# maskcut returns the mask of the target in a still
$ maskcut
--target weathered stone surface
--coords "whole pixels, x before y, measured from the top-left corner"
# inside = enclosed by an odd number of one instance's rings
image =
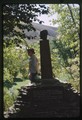
[[[42,86],[44,85],[38,86],[39,85],[35,86],[25,87],[20,88],[23,89],[20,93],[20,98],[19,96],[15,102],[15,104],[14,106],[15,112],[10,111],[9,114],[7,112],[6,118],[44,118],[59,117],[57,118],[64,117],[79,117],[80,115],[80,95],[79,97],[78,93],[74,93],[71,89],[70,85],[66,83],[66,85],[59,82],[57,85],[53,86],[49,85],[51,86]],[[27,91],[26,93],[27,93],[26,95],[22,93],[26,91]]]

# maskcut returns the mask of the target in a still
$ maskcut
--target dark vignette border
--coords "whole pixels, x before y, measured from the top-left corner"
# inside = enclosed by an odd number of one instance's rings
[[[12,3],[17,4],[22,4],[20,3],[26,4],[27,3],[34,4],[32,3],[37,4],[56,4],[54,3],[59,4],[67,4],[65,3],[73,4],[71,3],[75,4],[73,3],[81,5],[80,6],[80,93],[82,90],[82,81],[81,80],[82,76],[81,78],[82,74],[81,76],[82,69],[82,65],[81,60],[82,62],[82,55],[81,57],[82,51],[82,4],[81,0],[2,0],[4,1],[0,2],[0,40],[1,38],[0,43],[0,118],[3,119],[4,119],[3,114],[3,96],[4,98],[3,91],[3,60],[4,62],[3,55],[3,15],[2,17],[3,11],[3,5],[6,4],[14,4]],[[80,101],[81,101],[82,101],[82,92],[81,94]],[[80,114],[81,112],[82,108],[80,107]],[[80,106],[81,106],[82,106],[82,103],[80,102]],[[78,119],[82,118],[81,117],[81,114],[80,117],[81,118],[76,118]]]

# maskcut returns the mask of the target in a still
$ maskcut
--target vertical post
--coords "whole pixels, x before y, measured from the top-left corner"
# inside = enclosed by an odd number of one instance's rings
[[[52,79],[52,70],[51,61],[50,52],[49,41],[47,39],[47,34],[48,34],[47,30],[44,30],[40,32],[40,39],[41,37],[42,41],[40,41],[40,51],[41,65],[41,78],[44,79]]]

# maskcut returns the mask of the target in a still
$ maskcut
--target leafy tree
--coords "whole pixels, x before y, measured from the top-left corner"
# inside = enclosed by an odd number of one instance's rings
[[[53,41],[54,45],[54,48],[53,49],[57,50],[58,58],[59,56],[60,60],[59,64],[63,65],[62,66],[68,73],[71,77],[69,78],[68,79],[69,82],[71,82],[75,89],[79,90],[79,76],[80,78],[79,74],[80,60],[79,62],[80,58],[80,45],[79,32],[80,34],[79,22],[80,18],[79,17],[79,6],[70,4],[56,4],[54,5],[55,4],[51,5],[50,6],[52,10],[52,13],[57,13],[57,20],[52,19],[53,24],[57,24],[59,25],[58,30],[58,34],[59,34],[57,38]]]
[[[18,74],[20,71],[22,75],[23,73],[23,77],[27,75],[27,77],[28,77],[27,73],[26,68],[28,68],[28,63],[27,65],[23,62],[26,61],[28,58],[27,54],[22,48],[21,50],[18,46],[17,48],[16,45],[12,42],[15,40],[10,40],[10,41],[9,45],[10,44],[7,48],[6,45],[6,43],[4,43],[4,52],[3,50],[4,54],[3,56],[4,58],[4,81],[9,80],[7,81],[13,82],[13,78],[15,78]],[[24,71],[21,71],[22,70]]]
[[[3,6],[3,30],[5,37],[6,35],[9,36],[16,36],[14,35],[18,36],[19,35],[23,38],[25,38],[25,34],[24,36],[23,30],[26,28],[29,32],[29,30],[35,30],[35,29],[32,25],[31,23],[34,21],[38,21],[40,24],[44,21],[41,21],[38,19],[37,18],[38,15],[43,14],[47,14],[48,12],[48,7],[45,7],[45,5],[37,4],[7,4]],[[16,25],[20,30],[21,31],[23,32],[18,32],[15,30],[15,29]],[[25,24],[26,22],[26,26]]]

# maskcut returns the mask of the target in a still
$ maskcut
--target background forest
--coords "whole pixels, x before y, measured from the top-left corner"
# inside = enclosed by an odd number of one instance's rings
[[[50,21],[54,24],[58,24],[58,34],[57,38],[53,39],[54,40],[49,41],[50,46],[51,58],[53,74],[53,77],[58,78],[60,81],[70,83],[72,84],[74,90],[80,92],[80,14],[80,7],[79,5],[71,4],[55,4],[51,5],[51,3],[48,8],[44,5],[28,4],[22,4],[18,5],[14,4],[11,5],[7,5],[3,6],[3,55],[4,64],[3,69],[4,73],[3,76],[4,88],[3,86],[4,92],[4,111],[8,110],[10,106],[12,106],[14,101],[15,101],[18,94],[18,89],[22,86],[28,84],[29,84],[28,73],[28,56],[26,48],[31,47],[35,49],[36,56],[37,56],[39,60],[39,65],[40,63],[40,50],[39,41],[35,42],[31,43],[31,44],[25,41],[25,36],[23,32],[25,28],[29,30],[35,30],[32,25],[31,23],[35,21],[38,21],[41,25],[42,21],[38,20],[37,17],[40,14],[47,14],[51,16],[52,15],[56,13],[57,13],[57,19],[55,20]],[[22,31],[22,33],[20,32],[15,31],[14,27],[16,26],[19,27]],[[21,25],[20,21],[21,21],[28,24],[26,26],[22,25]]]

